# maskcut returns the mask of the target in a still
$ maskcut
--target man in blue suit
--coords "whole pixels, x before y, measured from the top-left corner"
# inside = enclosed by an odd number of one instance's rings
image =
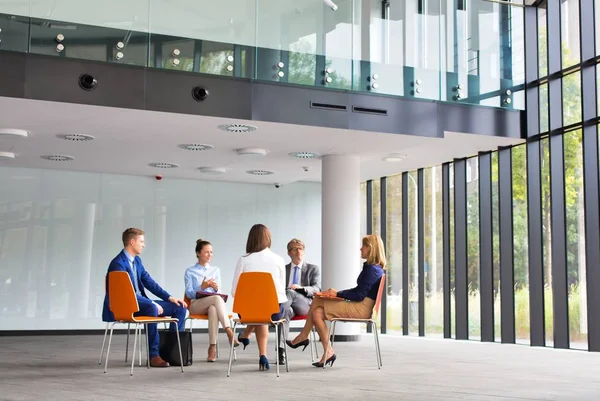
[[[178,330],[183,331],[187,308],[185,301],[174,298],[156,283],[145,269],[139,256],[145,248],[144,231],[136,228],[129,228],[123,232],[122,239],[124,248],[111,262],[108,268],[108,273],[115,271],[125,271],[129,273],[136,295],[140,310],[133,315],[137,316],[169,316],[179,318]],[[148,333],[150,364],[153,367],[168,367],[169,363],[163,360],[159,355],[159,338],[156,324],[148,324]],[[106,275],[106,294],[104,302],[103,315],[103,321],[114,321],[114,316],[109,307],[108,286],[108,274]],[[161,299],[160,301],[151,301],[146,294],[146,289]],[[171,323],[170,330],[175,331],[175,324]]]

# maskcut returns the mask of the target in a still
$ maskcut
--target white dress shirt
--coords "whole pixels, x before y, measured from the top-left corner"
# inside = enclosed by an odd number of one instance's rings
[[[232,294],[235,298],[235,293],[240,275],[244,272],[266,272],[272,275],[279,302],[280,304],[288,301],[285,287],[285,262],[283,258],[273,252],[269,248],[265,248],[264,250],[240,257],[237,263],[232,285]]]
[[[304,262],[300,260],[300,264],[296,265],[292,262],[290,262],[290,266],[289,277],[288,287],[290,287],[293,283],[294,278],[295,268],[297,265],[299,267],[298,274],[298,281],[297,285],[301,285],[301,281],[302,269]]]

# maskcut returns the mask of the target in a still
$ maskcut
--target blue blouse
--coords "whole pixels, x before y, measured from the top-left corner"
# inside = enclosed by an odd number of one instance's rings
[[[201,285],[204,279],[208,280],[212,278],[216,281],[219,289],[221,289],[221,280],[220,269],[209,265],[205,266],[196,263],[195,265],[186,269],[184,278],[185,282],[185,293],[190,300],[196,299],[196,291],[213,292],[217,292],[211,286],[203,290],[201,289]]]
[[[376,301],[380,282],[384,272],[383,268],[379,265],[370,265],[365,262],[362,270],[357,280],[357,286],[351,289],[343,290],[337,292],[337,296],[352,301],[361,302],[366,296]]]

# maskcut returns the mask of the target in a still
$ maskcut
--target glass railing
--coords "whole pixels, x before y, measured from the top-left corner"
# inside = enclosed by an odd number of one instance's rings
[[[225,2],[210,0],[103,0],[0,0],[0,50],[24,52],[53,56],[218,75],[325,88],[379,93],[388,95],[520,109],[524,109],[524,47],[522,6],[479,0],[393,0],[385,1],[351,0],[232,0]],[[338,7],[335,11],[330,8],[331,3]]]

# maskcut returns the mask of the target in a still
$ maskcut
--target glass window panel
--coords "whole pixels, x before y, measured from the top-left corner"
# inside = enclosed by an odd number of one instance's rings
[[[481,308],[479,287],[480,281],[479,231],[479,202],[478,157],[467,159],[467,265],[468,287],[468,311],[469,339],[479,339],[481,334]]]
[[[563,0],[561,3],[561,33],[562,67],[566,68],[580,62],[580,35],[579,12],[579,0]]]
[[[425,270],[425,332],[427,336],[443,337],[443,225],[442,192],[442,171],[441,166],[424,169],[424,242]]]
[[[582,118],[581,89],[581,75],[580,71],[578,71],[568,75],[563,78],[563,125],[566,126],[576,123],[581,122]]]
[[[387,289],[388,293],[387,304],[387,327],[388,333],[402,333],[402,175],[387,177],[387,199],[386,203],[387,213],[387,236],[386,253],[388,265],[387,268]]]
[[[513,237],[515,296],[515,319],[516,343],[529,343],[530,337],[529,287],[528,268],[528,224],[527,191],[526,150],[526,145],[521,145],[512,148],[512,179],[513,201]]]
[[[418,315],[418,230],[418,215],[417,211],[418,199],[417,171],[408,173],[408,220],[409,264],[409,272],[408,276],[409,288],[409,331],[412,335],[418,333],[419,316]]]
[[[498,183],[499,179],[498,174],[498,153],[493,151],[492,156],[492,212],[493,252],[493,281],[494,303],[494,335],[495,341],[501,341],[501,308],[500,285],[500,275],[499,230],[499,190]]]
[[[546,5],[542,4],[537,10],[538,16],[538,40],[539,74],[540,78],[547,76],[548,72],[547,41],[547,20]]]
[[[372,223],[371,225],[373,234],[381,234],[380,226],[381,228],[381,216],[380,212],[381,208],[381,204],[380,179],[372,180]]]
[[[569,334],[571,348],[587,349],[587,308],[586,277],[585,232],[583,173],[582,136],[581,130],[575,130],[564,135],[565,171],[565,193],[567,245],[567,274],[568,296]]]
[[[548,97],[548,84],[546,83],[539,87],[539,104],[540,132],[546,132],[549,130]]]

